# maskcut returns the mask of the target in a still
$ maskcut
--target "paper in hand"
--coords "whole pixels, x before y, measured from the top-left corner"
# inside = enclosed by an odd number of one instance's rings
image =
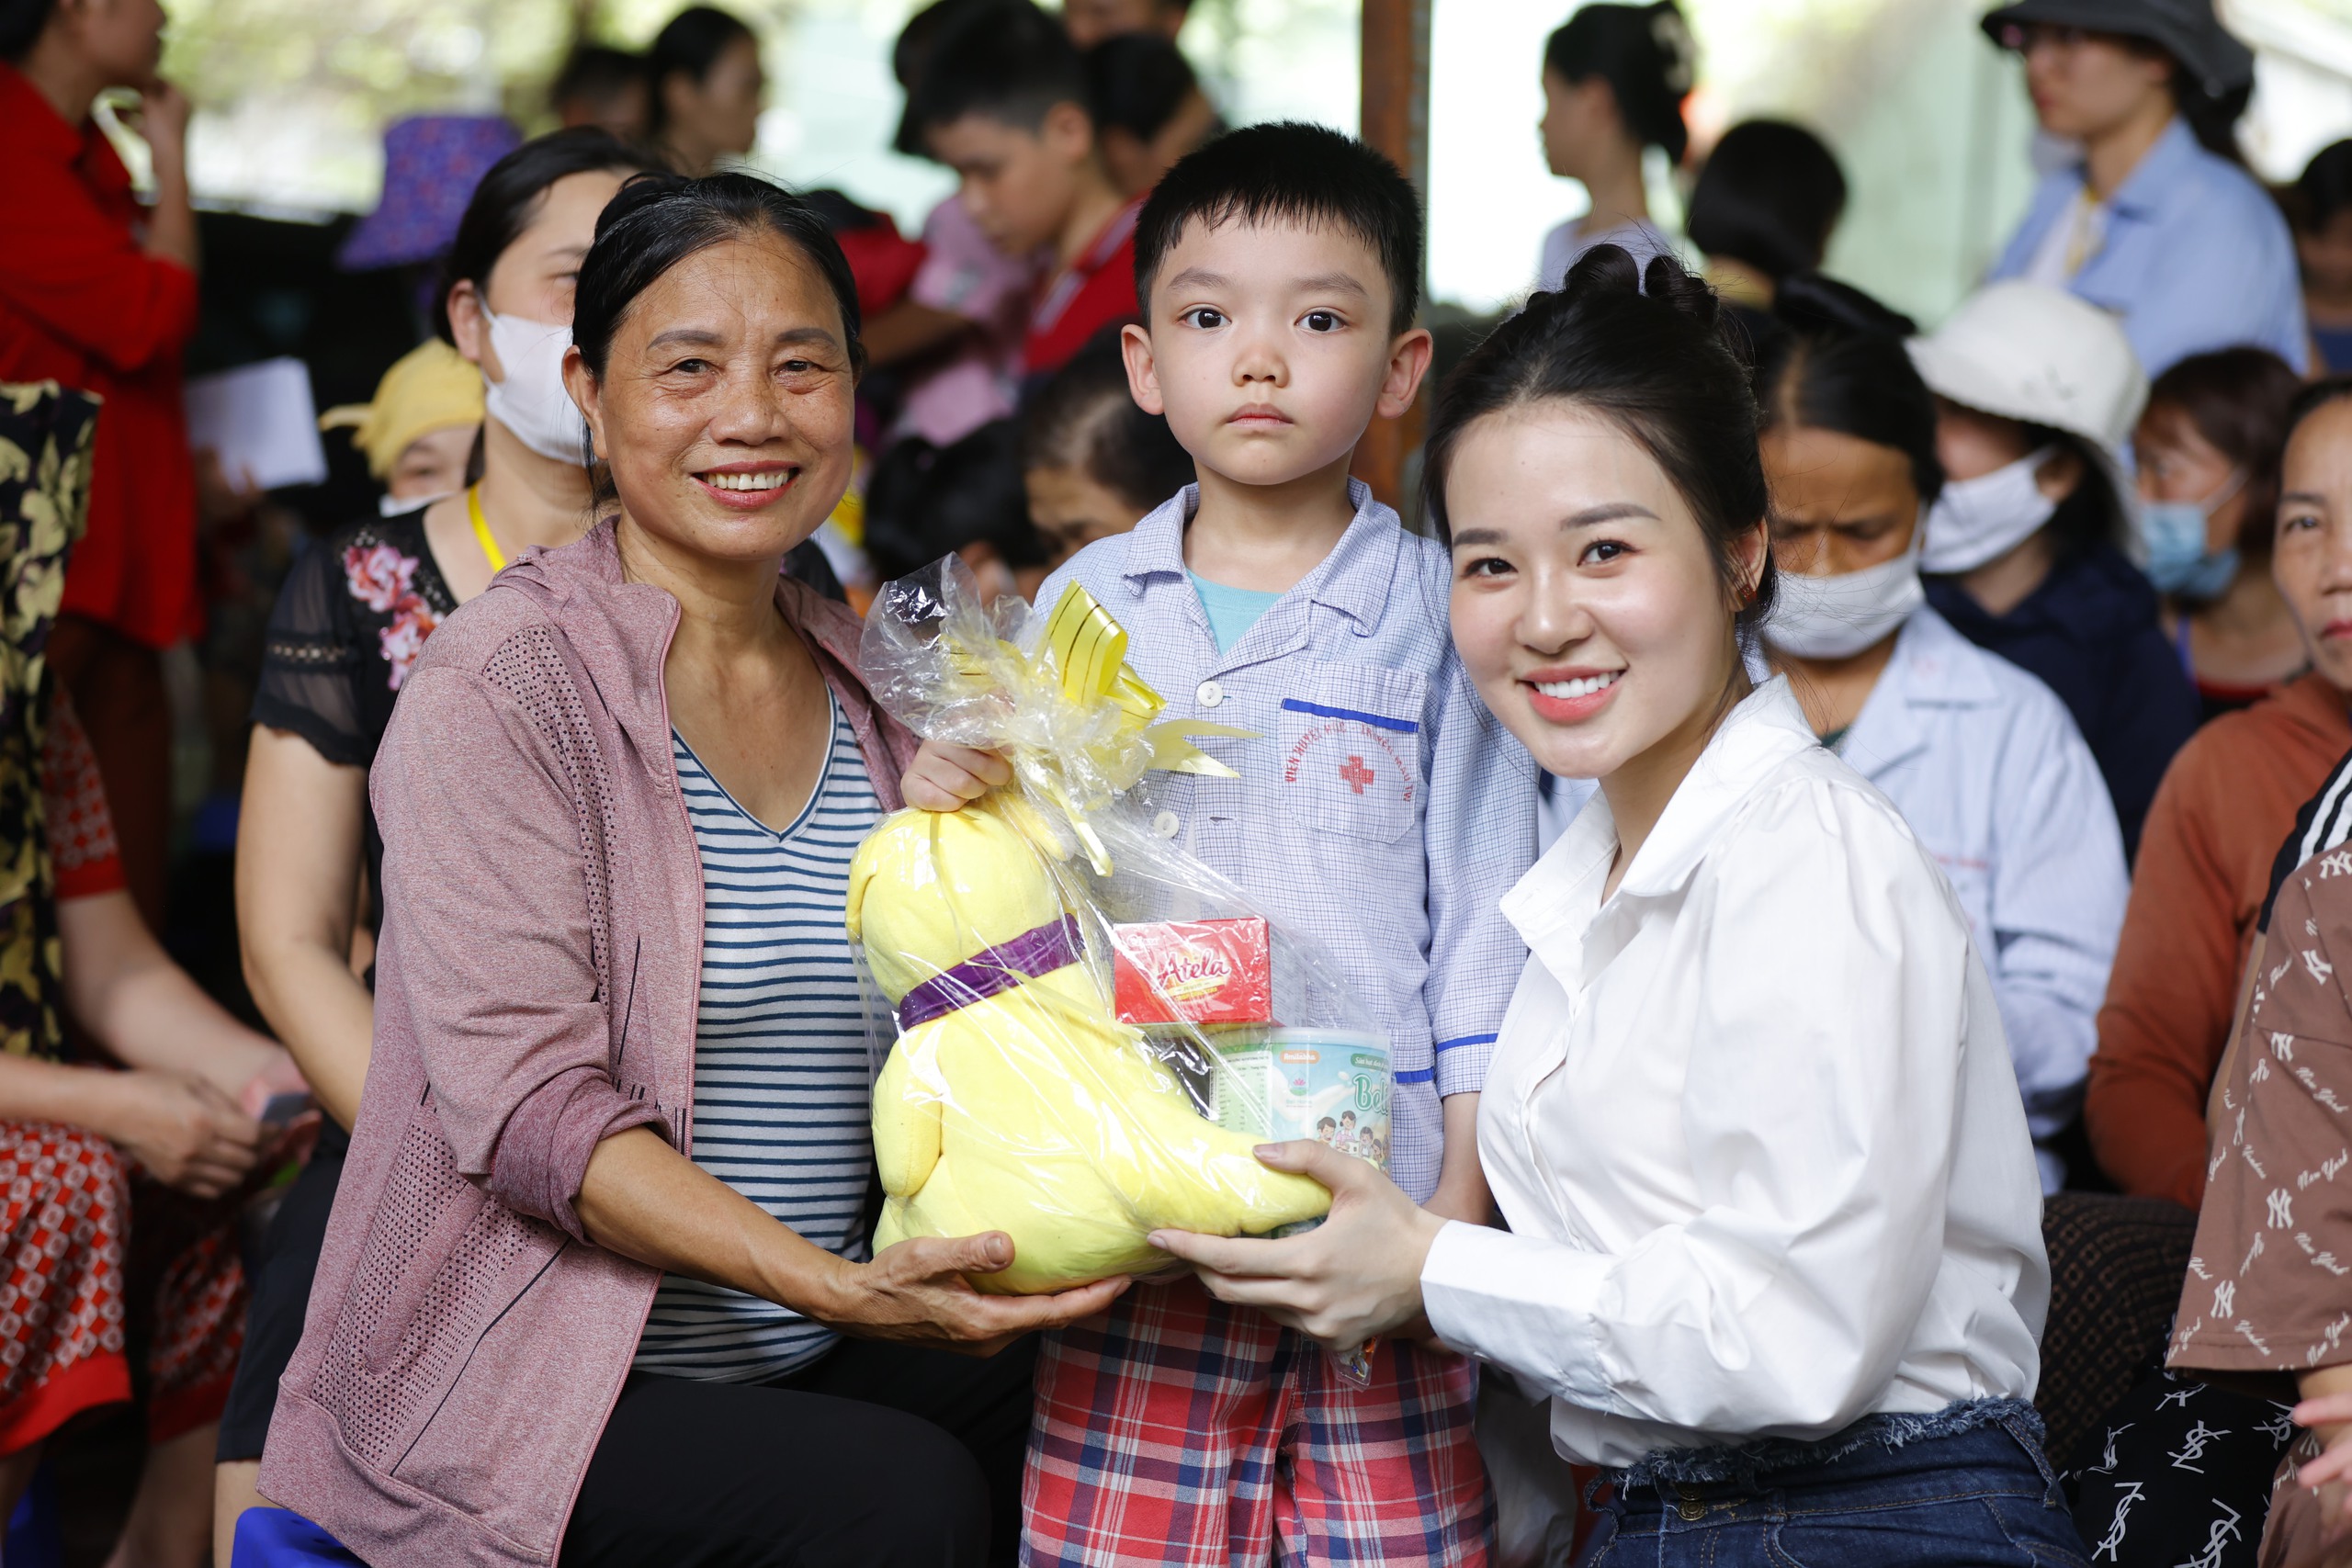
[[[240,490],[267,490],[323,482],[329,470],[316,424],[317,412],[307,367],[299,359],[282,356],[187,380],[183,390],[191,451],[214,451],[225,480]]]

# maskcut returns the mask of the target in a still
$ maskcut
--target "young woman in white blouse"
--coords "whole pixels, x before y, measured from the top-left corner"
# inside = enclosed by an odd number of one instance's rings
[[[1429,1215],[1363,1163],[1304,1142],[1262,1150],[1269,1164],[1314,1175],[1336,1192],[1326,1224],[1283,1242],[1162,1235],[1224,1300],[1252,1303],[1335,1347],[1410,1333],[1486,1358],[1550,1394],[1558,1452],[1612,1472],[1610,1530],[1588,1563],[2081,1563],[2084,1558],[2030,1411],[2048,1287],[2033,1152],[1992,989],[1946,881],[1886,798],[1818,742],[1783,678],[1752,687],[1742,658],[1774,596],[1754,407],[1707,290],[1675,265],[1601,246],[1474,352],[1450,383],[1427,448],[1430,511],[1454,554],[1453,637],[1487,703],[1553,773],[1598,779],[1600,795],[1504,903],[1532,949],[1481,1099],[1479,1148],[1509,1232]]]

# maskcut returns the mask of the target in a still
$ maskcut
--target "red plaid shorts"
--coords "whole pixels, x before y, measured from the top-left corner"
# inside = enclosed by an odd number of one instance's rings
[[[1347,1383],[1320,1348],[1250,1309],[1222,1304],[1190,1280],[1133,1288],[1104,1315],[1046,1337],[1036,1373],[1036,1402],[1023,1483],[1022,1562],[1028,1568],[1101,1568],[1138,1563],[1216,1568],[1279,1560],[1285,1564],[1431,1564],[1480,1568],[1488,1559],[1494,1510],[1474,1435],[1476,1364],[1399,1343],[1377,1346],[1368,1389]]]

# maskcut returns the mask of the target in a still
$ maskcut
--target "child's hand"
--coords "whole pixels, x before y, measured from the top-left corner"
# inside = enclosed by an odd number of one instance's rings
[[[901,782],[901,795],[907,805],[920,809],[943,812],[953,811],[1012,779],[1012,768],[1003,756],[997,751],[924,740]]]

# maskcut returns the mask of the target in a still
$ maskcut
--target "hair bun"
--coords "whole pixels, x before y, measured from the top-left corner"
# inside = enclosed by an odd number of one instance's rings
[[[1720,314],[1720,300],[1714,290],[1701,278],[1688,271],[1672,256],[1661,254],[1653,256],[1644,273],[1645,292],[1651,298],[1660,300],[1711,333],[1716,329]]]
[[[1623,247],[1611,242],[1589,246],[1572,264],[1556,293],[1566,298],[1605,292],[1638,295],[1642,288],[1641,271],[1631,254]]]
[[[1670,254],[1654,254],[1645,266],[1623,245],[1603,242],[1586,250],[1570,267],[1558,291],[1531,297],[1528,309],[1551,308],[1551,301],[1563,309],[1606,293],[1652,300],[1667,307],[1712,333],[1717,330],[1721,305],[1713,290]]]
[[[1772,314],[1794,332],[1806,335],[1837,333],[1904,339],[1917,335],[1917,323],[1860,289],[1817,273],[1795,273],[1782,281],[1775,294]]]

